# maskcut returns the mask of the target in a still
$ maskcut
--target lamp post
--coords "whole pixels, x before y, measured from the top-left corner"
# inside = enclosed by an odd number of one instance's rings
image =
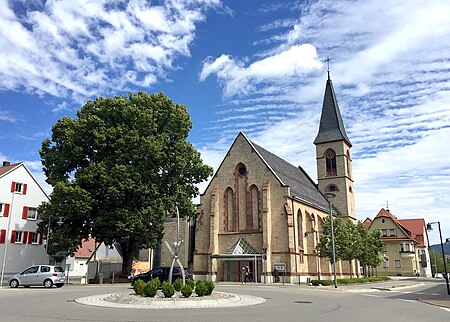
[[[57,223],[59,226],[63,224],[63,217],[61,216],[49,216],[48,221],[47,233],[46,238],[45,252],[48,256],[48,248],[50,232],[51,222],[55,220],[56,219],[58,219]]]
[[[446,283],[447,291],[448,295],[450,295],[450,290],[449,281],[446,264],[446,260],[445,256],[443,243],[441,229],[439,220],[438,222],[432,222],[428,223],[426,227],[427,231],[429,231],[433,230],[432,225],[433,224],[437,224],[439,231],[441,246],[442,255],[443,259],[444,269]],[[437,267],[434,269],[437,270]]]
[[[336,269],[335,247],[334,238],[334,237],[333,216],[331,199],[337,196],[333,193],[329,192],[324,194],[327,198],[329,204],[330,220],[331,230],[332,250],[333,271],[334,285],[335,288],[337,288]]]

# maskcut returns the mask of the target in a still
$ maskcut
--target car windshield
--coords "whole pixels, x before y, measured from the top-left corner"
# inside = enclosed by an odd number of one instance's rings
[[[54,266],[54,271],[57,272],[64,272],[64,269],[61,267],[56,266],[55,268]]]

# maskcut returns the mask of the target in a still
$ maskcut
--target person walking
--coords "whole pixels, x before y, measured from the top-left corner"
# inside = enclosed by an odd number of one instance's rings
[[[279,274],[279,273],[276,267],[274,267],[274,271],[273,271],[275,283],[278,283],[280,281]]]
[[[250,268],[248,264],[245,267],[245,274],[244,283],[248,281],[251,281],[249,282],[253,283],[253,281],[250,274]]]

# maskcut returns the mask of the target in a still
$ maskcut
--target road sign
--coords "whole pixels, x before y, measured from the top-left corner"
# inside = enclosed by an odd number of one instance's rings
[[[274,269],[275,267],[278,271],[279,272],[285,272],[286,268],[286,264],[284,263],[274,263]]]

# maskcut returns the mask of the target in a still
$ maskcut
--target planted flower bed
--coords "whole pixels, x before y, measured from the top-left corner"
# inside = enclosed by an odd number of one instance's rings
[[[190,298],[193,294],[197,297],[211,296],[215,286],[213,282],[200,280],[196,281],[190,280],[186,280],[186,285],[183,286],[182,280],[178,279],[171,284],[167,282],[160,283],[159,279],[155,278],[146,283],[142,280],[138,280],[134,283],[133,288],[136,294],[145,297],[156,297],[173,298],[174,296],[178,298],[182,297],[185,298]]]

